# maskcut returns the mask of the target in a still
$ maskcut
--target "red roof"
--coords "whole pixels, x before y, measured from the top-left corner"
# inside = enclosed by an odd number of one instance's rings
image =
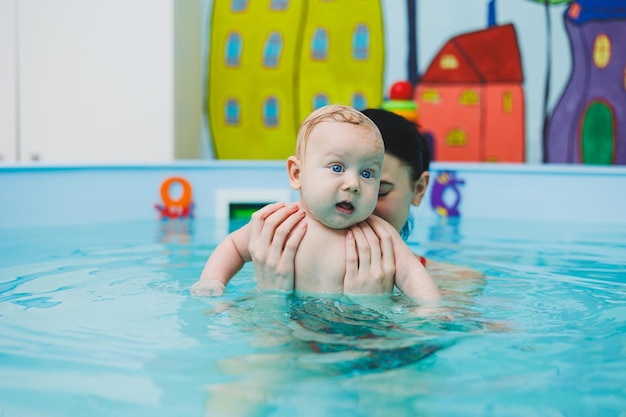
[[[523,76],[520,53],[514,26],[510,23],[460,35],[453,38],[446,43],[435,57],[419,82],[452,83],[468,82],[473,83],[496,82],[523,82]]]

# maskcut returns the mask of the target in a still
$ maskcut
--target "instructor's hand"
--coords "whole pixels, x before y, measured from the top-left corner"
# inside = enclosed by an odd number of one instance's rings
[[[395,262],[392,238],[392,232],[397,233],[389,223],[376,216],[371,216],[367,220],[354,226],[347,232],[346,241],[346,273],[344,277],[344,295],[390,294],[394,288]]]
[[[290,292],[294,289],[294,268],[295,255],[306,230],[306,223],[304,219],[304,211],[295,204],[276,203],[267,205],[252,215],[249,250],[255,269],[259,289],[266,290],[276,290]]]

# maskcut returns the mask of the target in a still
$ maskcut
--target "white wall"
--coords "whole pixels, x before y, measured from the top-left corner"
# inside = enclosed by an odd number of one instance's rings
[[[7,153],[10,132],[16,130],[19,141],[19,159],[61,162],[153,162],[170,161],[177,157],[200,158],[202,99],[201,34],[202,20],[200,0],[0,0],[1,29],[0,36],[0,53],[2,58],[16,56],[10,48],[17,48],[17,58],[8,70],[18,69],[16,75],[2,73],[0,77],[0,91],[8,90],[0,105],[1,117],[14,120],[15,127],[2,123],[0,152]],[[11,26],[17,35],[11,37]]]
[[[16,161],[17,152],[16,97],[16,62],[15,58],[16,52],[16,28],[15,24],[16,12],[16,4],[17,0],[0,0],[0,112],[0,162],[7,161]]]
[[[19,84],[20,104],[21,151],[25,160],[32,160],[76,162],[145,160],[148,151],[154,161],[172,159],[173,151],[173,14],[170,1],[166,0],[97,0],[20,0],[18,13],[20,76]]]
[[[203,72],[203,30],[205,19],[203,7],[204,0],[174,0],[174,7],[174,105],[174,158],[179,159],[196,159],[207,156],[207,142],[203,140],[202,123],[204,105]]]

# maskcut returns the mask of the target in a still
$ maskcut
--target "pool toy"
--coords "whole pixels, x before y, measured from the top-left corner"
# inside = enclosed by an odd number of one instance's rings
[[[413,100],[413,88],[412,84],[408,81],[400,81],[393,84],[390,89],[390,100]]]
[[[194,204],[192,200],[192,188],[189,182],[185,179],[181,177],[169,177],[162,184],[160,190],[163,205],[155,204],[154,206],[160,214],[162,220],[173,219],[177,218],[186,219],[193,218],[193,212]],[[174,199],[171,194],[171,189],[175,184],[179,185],[182,189],[181,195],[178,199]]]
[[[461,193],[458,186],[464,184],[464,180],[457,177],[456,172],[452,171],[443,171],[439,173],[434,182],[431,197],[431,205],[435,212],[442,217],[460,217],[459,205],[461,200]],[[450,192],[454,195],[454,199],[449,205],[446,201],[444,194],[448,195]]]
[[[418,117],[417,104],[413,98],[414,90],[412,84],[408,81],[400,81],[393,84],[390,89],[389,99],[384,101],[381,107],[386,110],[390,111],[404,117],[410,121],[417,122]]]

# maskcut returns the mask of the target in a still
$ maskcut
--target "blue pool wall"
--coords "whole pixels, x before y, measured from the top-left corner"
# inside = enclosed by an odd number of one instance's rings
[[[297,200],[298,194],[289,187],[284,161],[193,161],[153,165],[72,165],[0,164],[0,228],[56,226],[111,222],[146,220],[162,221],[154,205],[161,203],[160,189],[163,182],[170,177],[182,177],[192,185],[195,219],[224,216],[224,198],[239,202],[282,199]],[[458,216],[470,218],[535,220],[561,222],[626,224],[626,167],[595,167],[575,165],[541,165],[449,163],[432,163],[431,168],[431,184],[422,205],[413,210],[414,217],[435,218],[443,216]],[[431,205],[433,199],[440,203],[438,208]]]

